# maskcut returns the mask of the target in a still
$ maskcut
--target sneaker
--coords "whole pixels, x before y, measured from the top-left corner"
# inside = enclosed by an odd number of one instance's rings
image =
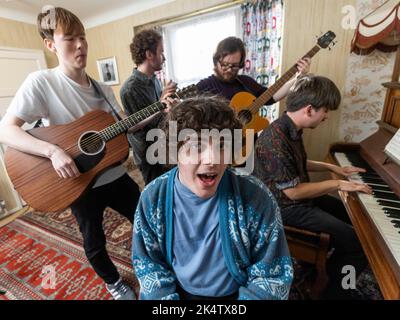
[[[112,284],[106,284],[106,287],[108,291],[112,296],[115,300],[136,300],[136,298],[135,294],[131,288],[120,278],[116,283]]]

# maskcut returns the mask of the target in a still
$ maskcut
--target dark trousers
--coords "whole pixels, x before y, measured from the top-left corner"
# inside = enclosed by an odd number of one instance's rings
[[[329,260],[327,267],[327,271],[330,279],[326,293],[326,298],[345,298],[349,295],[349,291],[343,289],[341,283],[345,274],[342,274],[342,268],[347,265],[354,266],[357,277],[368,264],[360,243],[343,204],[339,199],[331,196],[323,196],[313,200],[312,204],[293,207],[294,208],[286,208],[282,210],[282,218],[285,225],[296,227],[316,232],[323,232],[328,233],[331,237],[331,246],[335,248],[333,253]]]
[[[132,224],[134,215],[140,193],[137,184],[126,174],[120,178],[106,185],[95,188],[90,190],[71,206],[72,211],[76,218],[83,237],[83,244],[86,256],[96,273],[108,284],[115,283],[119,278],[119,273],[108,255],[106,248],[106,239],[103,227],[103,215],[106,207],[110,207],[126,217]]]
[[[151,165],[149,164],[144,160],[143,160],[141,165],[138,166],[141,173],[142,174],[145,185],[149,184],[151,181],[157,178],[163,174],[168,171],[168,169],[162,165],[158,164]]]

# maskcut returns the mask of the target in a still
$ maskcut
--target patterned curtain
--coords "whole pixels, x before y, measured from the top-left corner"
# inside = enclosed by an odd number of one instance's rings
[[[282,36],[283,6],[283,0],[258,0],[250,3],[246,3],[241,6],[243,33],[243,39],[246,49],[246,60],[243,73],[252,77],[259,83],[267,87],[274,83],[279,77]],[[279,115],[278,106],[276,105],[271,108],[264,108],[260,111],[262,116],[267,117],[271,120],[275,120]]]

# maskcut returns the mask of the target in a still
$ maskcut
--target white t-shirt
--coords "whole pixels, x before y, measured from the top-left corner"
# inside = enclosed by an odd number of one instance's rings
[[[112,110],[105,100],[97,94],[93,86],[87,87],[83,87],[68,77],[58,68],[38,71],[30,74],[18,90],[7,111],[12,114],[28,123],[32,123],[41,119],[45,126],[52,125],[56,125],[69,123],[79,118],[90,111],[97,109],[103,110],[112,114]],[[109,169],[99,176],[94,186],[97,187],[111,182],[122,176],[127,170],[121,165],[114,168]],[[122,111],[110,87],[100,83],[100,85],[105,95],[117,112]]]

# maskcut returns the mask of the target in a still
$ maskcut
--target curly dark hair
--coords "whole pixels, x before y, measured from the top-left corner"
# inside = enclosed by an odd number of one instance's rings
[[[152,29],[142,30],[142,31],[135,35],[130,46],[130,50],[132,58],[136,65],[142,64],[146,59],[146,50],[150,50],[154,54],[156,54],[157,47],[162,38],[161,34],[156,31]]]
[[[233,135],[234,129],[242,129],[242,125],[237,117],[235,112],[229,105],[229,101],[221,96],[202,95],[193,98],[187,99],[172,108],[167,115],[163,122],[163,129],[166,135],[168,144],[170,142],[169,131],[170,123],[174,120],[177,124],[177,132],[178,136],[182,129],[191,129],[199,133],[201,132],[201,129],[216,129],[220,131],[224,129],[229,129]],[[178,140],[178,151],[184,142]]]

